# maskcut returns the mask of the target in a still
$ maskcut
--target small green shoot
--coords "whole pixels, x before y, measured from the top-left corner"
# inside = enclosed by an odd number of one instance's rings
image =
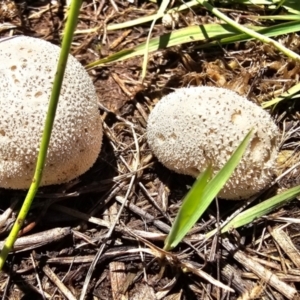
[[[235,169],[238,165],[249,143],[252,136],[252,129],[247,135],[221,170],[210,180],[211,171],[211,167],[208,167],[199,177],[183,201],[169,234],[166,239],[165,242],[164,250],[168,251],[177,246],[188,232],[202,215],[217,195],[228,180]]]

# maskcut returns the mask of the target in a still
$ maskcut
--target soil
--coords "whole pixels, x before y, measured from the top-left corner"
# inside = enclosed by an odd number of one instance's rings
[[[211,85],[232,89],[258,104],[277,96],[299,82],[299,65],[269,46],[256,40],[199,50],[197,42],[160,50],[150,54],[146,78],[141,82],[142,56],[88,70],[99,96],[101,114],[104,124],[104,137],[102,150],[96,163],[86,174],[68,184],[40,188],[21,234],[21,243],[9,257],[0,278],[0,293],[3,299],[168,299],[299,299],[299,294],[292,293],[299,289],[300,274],[299,269],[299,205],[296,199],[266,216],[238,230],[234,230],[227,235],[203,240],[203,235],[216,227],[246,204],[242,201],[234,202],[216,199],[182,243],[168,254],[163,251],[163,242],[183,198],[195,180],[190,177],[173,173],[161,165],[153,155],[146,142],[145,133],[148,114],[162,96],[177,88],[190,85]],[[146,41],[151,24],[147,23],[121,30],[105,31],[107,24],[117,24],[155,13],[158,7],[154,2],[106,1],[88,0],[83,3],[71,52],[84,66],[99,59]],[[64,1],[21,1],[1,0],[0,5],[0,36],[25,35],[44,39],[60,46],[65,19],[66,7]],[[283,133],[278,177],[298,162],[299,129],[299,105],[294,99],[282,103],[269,112]],[[0,189],[2,218],[11,206],[12,211],[0,228],[1,240],[6,239],[26,192]],[[215,23],[216,19],[202,8],[181,12],[176,28],[197,24]],[[248,205],[252,205],[300,182],[298,165],[284,176],[278,183]],[[254,6],[247,12],[248,6],[228,6],[226,11],[233,19],[238,17],[237,10],[252,14],[264,14],[264,7]],[[276,37],[285,45],[299,54],[299,35],[292,34]],[[151,37],[172,31],[158,20]],[[290,244],[296,258],[282,249],[278,236]],[[207,274],[232,289],[231,293],[219,287],[202,274]],[[241,23],[255,22],[245,17]],[[265,26],[274,21],[264,21]],[[262,275],[256,273],[262,267]],[[282,229],[277,229],[284,224],[288,225]]]

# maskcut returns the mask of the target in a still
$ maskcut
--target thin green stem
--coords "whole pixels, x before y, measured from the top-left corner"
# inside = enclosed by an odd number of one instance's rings
[[[238,30],[247,34],[252,37],[261,41],[264,43],[274,46],[277,49],[283,53],[287,56],[298,62],[300,62],[300,56],[294,52],[284,46],[278,42],[266,36],[259,33],[240,24],[231,19],[210,4],[209,4],[207,0],[198,0],[199,3],[216,16]]]
[[[15,223],[0,253],[0,269],[1,271],[9,253],[12,249],[24,222],[40,184],[45,163],[52,130],[59,97],[67,61],[74,33],[77,23],[78,16],[80,11],[82,0],[73,0],[71,3],[65,28],[60,55],[55,76],[52,90],[42,137],[36,166],[33,180],[27,194]]]

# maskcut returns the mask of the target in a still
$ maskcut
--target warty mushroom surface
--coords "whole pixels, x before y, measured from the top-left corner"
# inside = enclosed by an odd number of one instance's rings
[[[59,47],[41,39],[24,36],[18,36],[0,43],[0,80],[1,84],[0,95],[1,114],[0,121],[0,188],[26,189],[30,186],[34,172],[35,166],[55,73],[60,51]],[[69,55],[56,115],[41,185],[59,184],[70,181],[87,171],[95,162],[100,152],[102,141],[102,124],[99,112],[97,95],[91,79],[80,63],[71,55]]]
[[[168,168],[178,173],[190,175],[196,177],[211,164],[215,175],[225,164],[249,131],[254,128],[254,135],[240,163],[229,180],[219,194],[219,197],[232,200],[245,199],[257,193],[269,184],[272,180],[276,166],[276,160],[278,153],[279,131],[269,114],[260,107],[247,99],[228,89],[205,86],[178,89],[164,97],[158,102],[150,114],[148,121],[147,133],[148,144],[160,162]]]

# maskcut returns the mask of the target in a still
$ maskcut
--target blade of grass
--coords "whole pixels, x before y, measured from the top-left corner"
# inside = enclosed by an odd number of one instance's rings
[[[267,28],[264,28],[248,27],[255,30],[259,33],[267,37],[269,37],[287,34],[297,32],[300,30],[300,22],[299,20],[297,21],[293,21],[275,25]],[[243,33],[241,34],[236,34],[231,36],[225,37],[221,39],[216,41],[212,41],[195,47],[196,49],[200,49],[207,48],[218,45],[223,45],[238,42],[242,42],[255,39],[252,37],[248,37],[250,36],[244,33]]]
[[[169,34],[165,34],[159,37],[154,38],[150,40],[149,45],[148,51],[151,52],[169,47],[174,46],[185,43],[190,42],[198,41],[215,38],[219,39],[225,36],[232,34],[237,34],[237,31],[232,27],[225,24],[224,25],[214,24],[210,24],[208,25],[191,26],[178,30],[174,31]],[[142,55],[145,48],[145,42],[133,48],[122,50],[112,55],[94,62],[86,66],[86,68],[92,68],[102,64],[114,62],[123,60],[134,57],[138,55]]]
[[[156,19],[156,20],[163,17],[165,13],[163,12],[165,11],[158,11],[157,13],[149,16],[145,16],[140,18],[117,24],[109,24],[106,29],[109,31],[117,30],[135,26],[145,23],[150,22]],[[183,4],[178,7],[167,10],[166,14],[167,13],[178,12],[189,8],[195,6],[199,5],[197,1],[198,0],[193,0]]]
[[[290,99],[294,99],[293,98],[300,90],[300,83],[298,83],[278,97],[275,98],[271,100],[265,102],[260,105],[264,108],[267,108],[273,105],[277,104],[282,101]]]
[[[144,58],[142,68],[142,80],[145,78],[147,70],[149,47],[149,43],[153,29],[157,20],[159,16],[159,15],[164,14],[165,11],[169,3],[169,0],[163,0],[161,4],[157,14],[152,23],[150,27],[146,42],[144,53]]]
[[[231,2],[247,5],[259,5],[257,6],[263,5],[276,7],[275,5],[280,3],[281,0],[236,0],[232,1],[230,0],[226,2],[233,3]]]
[[[284,5],[283,6],[287,11],[287,12],[298,15],[299,17],[300,13],[300,2],[297,0],[293,0],[295,1],[285,1]]]
[[[177,246],[188,232],[201,216],[213,200],[218,194],[229,178],[239,163],[248,145],[252,135],[252,129],[247,135],[221,170],[216,175],[213,179],[207,182],[210,172],[211,172],[209,168],[200,176],[185,198],[181,206],[170,231],[165,241],[164,251],[165,249],[167,251]]]
[[[179,232],[185,235],[185,230],[187,231],[195,224],[198,219],[198,214],[194,214],[196,213],[199,207],[199,203],[202,195],[211,177],[212,173],[212,167],[210,166],[202,173],[201,173],[196,182],[191,189],[183,201],[182,205],[177,215],[170,232],[168,236],[165,241],[165,245],[164,250],[169,250],[170,248],[169,244],[171,244],[177,241]]]
[[[253,207],[246,210],[238,215],[234,218],[225,226],[221,229],[221,233],[225,233],[231,229],[240,227],[249,224],[253,221],[267,214],[286,203],[288,201],[293,199],[300,194],[300,185],[295,187],[287,190],[282,193],[271,198]],[[212,236],[218,231],[217,230],[213,230],[206,235],[206,239]]]
[[[111,31],[128,28],[149,22],[153,21],[154,19],[158,19],[163,17],[164,13],[162,12],[163,13],[156,12],[158,13],[152,15],[141,17],[137,19],[132,20],[121,23],[115,24],[111,24],[107,25],[106,29],[107,31]],[[236,3],[240,3],[246,5],[260,5],[271,6],[272,9],[276,9],[276,8],[275,4],[280,2],[278,1],[264,0],[261,0],[257,1],[233,1]],[[177,7],[175,7],[166,11],[166,13],[179,12],[199,5],[199,4],[198,0],[193,0],[191,1],[185,2],[185,3]],[[289,5],[283,6],[287,9],[292,9],[292,3],[289,7]],[[100,27],[98,27],[93,30],[95,31],[99,30]]]
[[[216,16],[238,30],[239,31],[245,33],[250,36],[263,42],[264,43],[271,45],[283,53],[287,56],[298,62],[300,62],[300,57],[298,54],[282,45],[282,44],[270,38],[255,31],[236,22],[221,12],[216,8],[209,4],[207,0],[198,0],[199,3]]]
[[[157,13],[152,15],[141,17],[137,19],[132,20],[121,23],[113,24],[108,24],[106,28],[106,32],[122,29],[124,29],[142,24],[153,21],[154,19],[158,19],[163,17],[164,13]],[[253,18],[287,20],[299,20],[298,15],[300,14],[299,9],[295,9],[294,6],[298,4],[291,3],[287,3],[287,5],[283,6],[287,11],[294,15],[294,18],[292,15],[290,16],[281,15],[272,17],[273,16],[247,16],[247,18]],[[278,1],[265,0],[255,1],[240,1],[236,0],[235,3],[240,3],[246,5],[256,5],[260,6],[263,5],[273,10],[276,9],[275,4],[280,2]],[[178,12],[200,5],[199,4],[198,0],[193,0],[185,3],[177,7],[167,10],[166,14],[167,13]],[[99,26],[92,28],[84,30],[85,29],[77,30],[74,34],[82,34],[94,32],[98,32],[102,27]]]
[[[202,48],[213,46],[215,40],[217,40],[219,44],[225,44],[253,39],[246,34],[241,34],[234,28],[227,24],[207,24],[205,25],[197,25],[188,27],[174,31],[169,34],[167,34],[154,38],[150,40],[148,52],[152,52],[158,50],[190,42],[201,41],[210,41],[197,47]],[[102,65],[127,59],[140,55],[142,55],[145,48],[145,42],[133,48],[122,50],[103,59],[98,60],[87,65],[86,68],[89,69]],[[267,36],[275,36],[300,31],[300,21],[293,21],[295,22],[290,22],[265,28],[261,27],[251,27],[259,32]]]
[[[281,7],[283,6],[283,4],[287,1],[285,0],[280,0],[280,1],[276,7],[276,11],[277,10]]]
[[[274,10],[276,10],[282,6],[288,12],[296,14],[300,14],[300,2],[297,0],[234,0],[235,3],[239,3],[245,5],[255,5],[259,6],[264,5],[269,9]]]
[[[64,37],[63,38],[61,51],[54,80],[45,123],[36,166],[34,176],[32,182],[14,225],[0,253],[0,269],[1,271],[9,253],[12,249],[27,215],[37,191],[42,178],[42,174],[47,155],[47,151],[49,144],[57,106],[66,65],[74,33],[76,27],[82,1],[78,0],[79,1],[72,1],[70,7],[66,24]]]
[[[294,14],[290,15],[279,15],[261,16],[255,15],[251,16],[247,16],[247,18],[252,19],[272,20],[289,21],[295,21],[299,20],[299,15],[295,15]]]

